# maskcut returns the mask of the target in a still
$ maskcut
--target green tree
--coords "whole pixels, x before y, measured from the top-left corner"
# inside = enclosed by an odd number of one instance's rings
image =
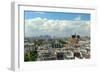
[[[30,51],[24,54],[24,61],[36,61],[38,56],[37,52],[35,51]]]

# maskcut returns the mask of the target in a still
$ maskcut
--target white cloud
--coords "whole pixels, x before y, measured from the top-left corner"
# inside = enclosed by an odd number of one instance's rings
[[[69,35],[75,33],[86,35],[84,32],[88,32],[87,35],[89,33],[90,29],[90,22],[88,21],[81,21],[80,18],[81,17],[77,17],[76,20],[80,20],[80,21],[76,21],[64,20],[57,20],[42,18],[39,17],[37,18],[25,20],[25,36],[32,36],[46,34],[55,35],[59,36],[60,34],[61,36],[66,35],[64,36]]]
[[[81,16],[79,16],[74,19],[75,20],[81,20]]]

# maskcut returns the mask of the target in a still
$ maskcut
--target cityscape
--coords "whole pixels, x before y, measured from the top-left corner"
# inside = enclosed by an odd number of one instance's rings
[[[25,20],[24,41],[24,60],[25,62],[36,61],[43,61],[60,60],[68,60],[85,59],[89,59],[91,58],[91,54],[90,43],[91,45],[90,39],[91,41],[90,34],[90,14],[76,13],[70,13],[52,12],[39,12],[25,11]]]
[[[77,59],[75,58],[82,59],[89,59],[90,57],[90,37],[86,36],[82,37],[79,35],[78,35],[74,34],[76,35],[71,35],[71,37],[65,38],[56,38],[58,37],[54,38],[51,38],[51,37],[47,35],[45,36],[41,36],[37,38],[33,37],[35,38],[25,38],[25,42],[24,40],[25,44],[24,45],[25,49],[24,54],[25,52],[25,61],[38,61],[53,60],[60,60],[73,59]],[[32,53],[33,51],[33,55]]]

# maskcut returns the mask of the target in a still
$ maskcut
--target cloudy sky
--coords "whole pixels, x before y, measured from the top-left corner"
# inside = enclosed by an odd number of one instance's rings
[[[36,12],[32,11],[24,11],[24,15],[25,27],[25,37],[30,37],[44,35],[49,35],[53,36],[64,37],[69,36],[76,33],[77,34],[81,35],[82,36],[89,36],[90,34],[90,14],[78,13],[72,13],[56,12],[40,12],[36,11],[38,12],[34,11]]]

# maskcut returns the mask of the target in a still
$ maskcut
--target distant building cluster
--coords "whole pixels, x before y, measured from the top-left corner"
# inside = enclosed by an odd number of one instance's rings
[[[85,37],[76,34],[74,35],[70,35],[72,36],[67,38],[51,39],[45,39],[47,40],[41,39],[32,40],[30,41],[29,39],[25,39],[24,44],[24,51],[25,49],[24,53],[26,54],[30,54],[30,51],[33,51],[34,52],[35,50],[38,56],[36,57],[36,61],[40,61],[53,60],[60,60],[75,59],[90,59],[90,37],[84,36]]]

